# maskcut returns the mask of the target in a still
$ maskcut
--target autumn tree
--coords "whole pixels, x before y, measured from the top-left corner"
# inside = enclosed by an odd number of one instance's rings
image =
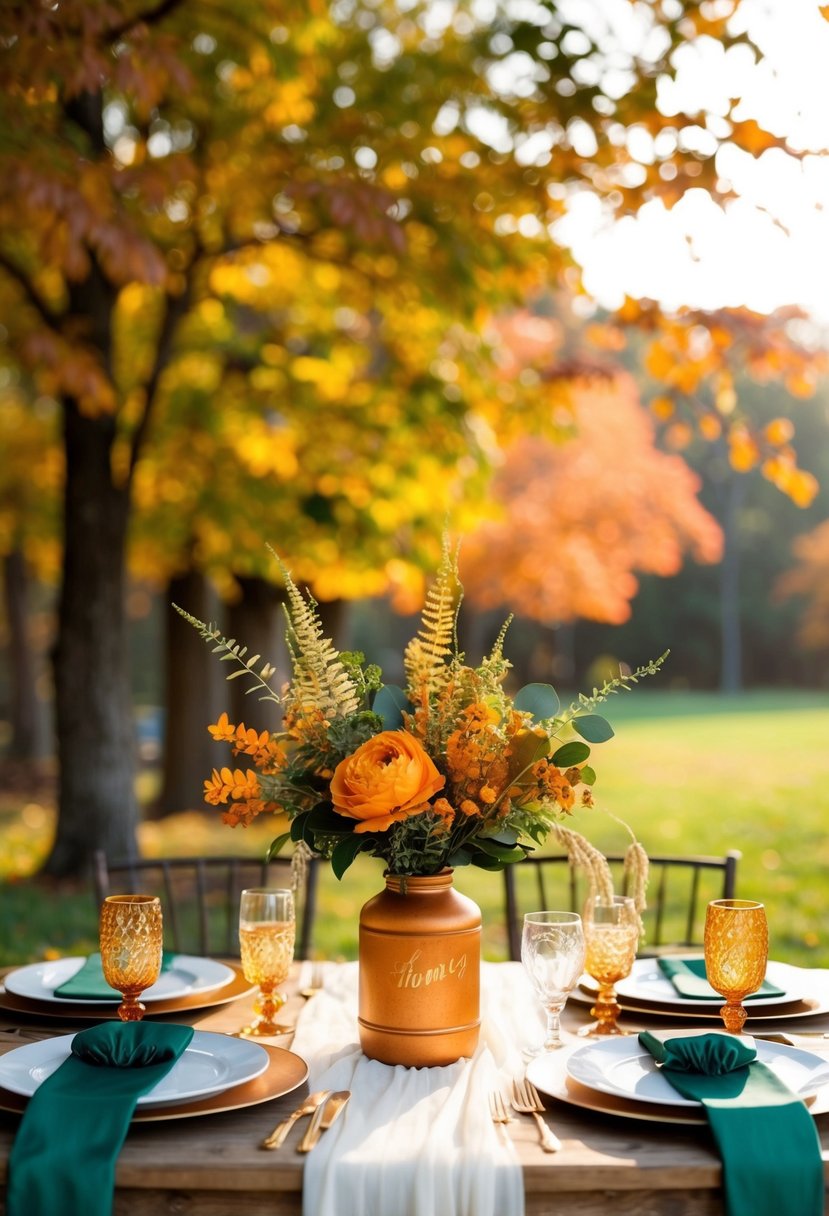
[[[680,568],[686,551],[702,562],[715,562],[721,554],[720,528],[697,500],[698,479],[680,457],[662,452],[655,446],[653,425],[631,377],[622,374],[560,384],[559,412],[570,418],[575,434],[563,444],[525,436],[509,447],[492,485],[501,516],[481,525],[463,545],[462,576],[469,600],[481,608],[503,607],[546,625],[559,625],[581,619],[618,623],[627,619],[637,588],[636,572],[671,576]]]
[[[781,598],[799,597],[803,602],[799,634],[800,644],[807,650],[824,654],[829,648],[829,522],[824,522],[811,532],[797,539],[793,546],[796,563],[779,581],[776,591]]]
[[[626,50],[605,19],[576,28],[551,3],[441,6],[360,0],[238,0],[232,10],[205,0],[38,1],[5,6],[0,17],[0,284],[9,349],[61,410],[65,466],[63,563],[55,670],[60,791],[58,836],[47,867],[55,874],[80,870],[96,846],[118,854],[132,849],[135,820],[124,594],[127,533],[142,474],[165,416],[195,386],[203,406],[181,443],[194,466],[234,396],[252,405],[268,396],[265,415],[246,417],[234,446],[287,484],[291,451],[303,451],[303,495],[286,495],[288,555],[303,560],[308,528],[319,540],[308,582],[328,566],[340,585],[355,565],[326,562],[334,538],[347,539],[357,479],[357,520],[379,523],[373,549],[361,528],[356,560],[368,574],[385,537],[403,554],[412,546],[405,496],[371,477],[371,467],[404,417],[406,453],[418,445],[426,454],[409,481],[427,486],[430,460],[443,497],[453,497],[498,445],[546,419],[533,394],[493,377],[481,323],[552,281],[578,287],[578,271],[550,228],[566,211],[569,191],[589,188],[618,215],[634,212],[649,197],[675,201],[690,186],[719,191],[715,151],[725,141],[756,147],[761,128],[719,115],[704,149],[687,135],[706,121],[701,112],[664,115],[655,106],[656,80],[672,78],[675,47],[707,35],[730,47],[748,39],[703,5],[638,6],[642,32]],[[202,498],[180,466],[159,485],[183,479],[180,514],[189,533]],[[229,469],[218,464],[236,531],[247,505]],[[316,293],[335,322],[333,329],[308,315]],[[281,425],[298,384],[305,409]],[[627,133],[660,134],[644,155]],[[263,531],[253,503],[249,530]]]

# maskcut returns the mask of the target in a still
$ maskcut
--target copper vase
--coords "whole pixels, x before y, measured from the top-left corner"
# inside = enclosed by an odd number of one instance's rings
[[[476,903],[454,890],[452,870],[445,870],[436,875],[412,877],[386,876],[386,889],[367,902],[361,910],[359,938],[359,1021],[361,1048],[366,1055],[381,1062],[415,1067],[445,1065],[472,1055],[478,1042],[480,1023],[480,970],[481,914]]]

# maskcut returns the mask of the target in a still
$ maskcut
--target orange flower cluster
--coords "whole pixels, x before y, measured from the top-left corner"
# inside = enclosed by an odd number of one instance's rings
[[[284,749],[266,730],[260,733],[245,727],[244,723],[235,726],[229,722],[227,713],[223,712],[216,723],[207,727],[210,733],[217,742],[231,742],[234,755],[248,755],[262,773],[270,774],[278,772],[285,764],[286,754]]]
[[[220,770],[214,769],[211,778],[204,782],[204,799],[213,806],[231,802],[230,807],[222,814],[223,821],[231,826],[249,825],[256,816],[264,811],[275,811],[279,809],[275,804],[262,799],[257,773],[250,769],[244,770],[224,767]],[[285,750],[267,731],[259,733],[241,723],[237,726],[230,724],[227,713],[223,712],[216,723],[207,728],[217,742],[231,742],[233,755],[248,755],[262,774],[277,773],[287,760]]]
[[[545,759],[541,759],[532,766],[531,775],[537,787],[540,796],[553,799],[564,811],[571,811],[575,799],[573,788],[568,775],[574,770],[569,770],[565,773]]]
[[[241,824],[248,826],[256,815],[264,811],[276,809],[274,805],[261,799],[261,791],[256,773],[249,769],[245,770],[224,767],[220,770],[214,769],[211,778],[204,782],[204,797],[207,802],[214,805],[224,804],[231,800],[231,805],[227,811],[223,812],[223,821],[231,826]]]
[[[505,747],[500,728],[499,714],[484,703],[474,702],[460,714],[460,724],[447,739],[446,756],[449,779],[459,809],[466,815],[486,815],[487,810],[498,802],[509,781],[509,747]],[[510,804],[504,798],[498,810],[499,815],[506,814]]]

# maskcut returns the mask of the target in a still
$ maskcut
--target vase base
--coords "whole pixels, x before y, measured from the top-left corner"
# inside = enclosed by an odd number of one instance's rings
[[[449,1065],[462,1058],[470,1058],[474,1053],[478,1043],[480,1031],[480,1019],[466,1026],[446,1029],[426,1030],[417,1029],[395,1030],[374,1025],[358,1017],[361,1049],[367,1057],[391,1065],[399,1064],[406,1067],[432,1067]]]

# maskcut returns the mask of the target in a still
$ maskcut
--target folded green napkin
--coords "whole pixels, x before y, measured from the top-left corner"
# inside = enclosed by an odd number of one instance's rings
[[[741,1037],[720,1032],[661,1040],[647,1031],[639,1033],[639,1041],[661,1065],[661,1074],[681,1095],[701,1102],[722,1159],[726,1214],[735,1216],[823,1216],[824,1181],[821,1148],[815,1125],[803,1101],[788,1089],[767,1066],[756,1059],[756,1049]]]
[[[711,987],[706,978],[705,962],[703,958],[662,957],[657,960],[660,971],[668,978],[679,995],[693,1000],[717,1000],[722,1002],[724,998]],[[765,997],[786,995],[783,990],[764,980],[759,990],[744,999],[749,1000]]]
[[[76,973],[56,988],[53,995],[59,998],[79,1000],[121,1000],[121,994],[109,986],[104,978],[100,953],[92,953]],[[162,955],[161,972],[167,970],[173,965],[176,955],[165,950]]]
[[[6,1206],[8,1216],[112,1216],[115,1164],[139,1097],[153,1088],[167,1074],[192,1040],[193,1028],[167,1024],[110,1022],[87,1029],[73,1037],[70,1057],[40,1085],[28,1103],[11,1151]]]

